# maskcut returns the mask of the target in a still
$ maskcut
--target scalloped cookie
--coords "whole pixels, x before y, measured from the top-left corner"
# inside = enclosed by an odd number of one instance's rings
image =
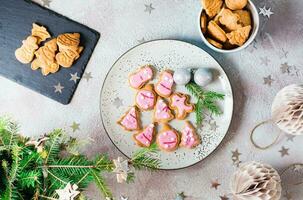
[[[239,15],[239,20],[238,22],[243,26],[247,26],[252,24],[251,15],[249,11],[245,10],[237,10],[233,12]]]
[[[211,18],[212,18],[217,14],[218,14],[223,4],[223,0],[201,0],[202,5],[205,10],[207,15]]]
[[[223,25],[230,31],[232,31],[242,27],[238,22],[240,18],[240,16],[238,14],[234,13],[230,10],[225,8],[220,14],[219,18],[219,22]]]
[[[230,44],[235,45],[241,46],[245,43],[249,36],[251,28],[250,24],[249,26],[246,26],[231,32],[227,34],[226,35],[228,39]]]
[[[247,4],[248,0],[225,0],[225,3],[228,8],[232,10],[240,10],[244,8]]]

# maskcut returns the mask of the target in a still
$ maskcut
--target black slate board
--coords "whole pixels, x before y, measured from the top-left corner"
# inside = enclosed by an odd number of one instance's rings
[[[100,36],[98,32],[86,26],[71,20],[57,13],[28,0],[0,0],[0,75],[3,76],[53,99],[63,104],[67,104],[70,102],[79,82],[70,81],[71,75],[77,72],[77,76],[81,77],[85,69],[91,55]],[[80,45],[85,47],[79,59],[75,62],[71,68],[61,68],[56,74],[50,74],[46,77],[41,74],[41,69],[34,71],[30,68],[30,64],[26,65],[19,62],[15,57],[14,51],[21,46],[22,42],[27,36],[31,34],[32,23],[36,23],[45,26],[51,34],[53,38],[65,32],[77,32],[81,34],[81,41]],[[54,85],[57,85],[59,82],[64,88],[61,93],[55,91]]]

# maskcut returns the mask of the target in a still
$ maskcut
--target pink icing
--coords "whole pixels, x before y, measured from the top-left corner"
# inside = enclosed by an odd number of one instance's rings
[[[171,116],[171,112],[168,106],[164,101],[163,99],[159,99],[157,102],[156,106],[155,109],[156,107],[155,113],[154,115],[156,120],[169,120],[169,119]]]
[[[147,147],[149,147],[151,144],[153,136],[154,128],[155,127],[154,124],[151,124],[144,129],[146,130],[142,130],[144,131],[140,133],[135,136],[135,139],[141,143],[143,145]]]
[[[158,145],[165,149],[170,150],[175,148],[178,144],[178,140],[177,133],[172,130],[168,130],[168,131],[163,132],[159,134],[158,134],[157,138],[158,136]]]
[[[151,68],[147,66],[142,68],[137,72],[136,72],[130,76],[129,81],[131,87],[138,89],[142,86],[148,81],[152,78],[153,74],[153,72]]]
[[[168,96],[170,95],[172,91],[172,87],[174,82],[173,81],[173,77],[171,73],[167,72],[163,72],[161,78],[161,80],[157,83],[156,88],[156,89],[161,95]]]
[[[120,123],[127,129],[132,130],[134,130],[138,128],[138,122],[135,108],[131,108],[129,111],[124,117],[121,121]]]
[[[187,126],[186,126],[182,132],[182,136],[180,145],[190,148],[193,148],[196,144],[197,146],[197,142],[198,142],[194,135],[194,131],[191,127]]]
[[[139,107],[143,109],[149,109],[154,107],[155,101],[155,97],[154,93],[148,90],[140,90],[137,94],[136,98],[136,102]]]
[[[178,117],[180,117],[180,118],[185,115],[186,112],[191,112],[193,108],[193,106],[191,105],[187,105],[185,104],[186,98],[185,96],[173,95],[172,98],[172,102],[171,104],[172,106],[177,108],[178,110]]]

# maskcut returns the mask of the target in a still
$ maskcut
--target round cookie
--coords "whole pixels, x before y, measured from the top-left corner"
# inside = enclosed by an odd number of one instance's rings
[[[179,144],[180,138],[179,134],[175,129],[171,128],[168,124],[164,124],[162,129],[160,133],[158,133],[156,142],[159,148],[164,151],[171,152],[177,149]]]
[[[139,90],[138,91],[135,98],[135,102],[137,106],[139,109],[144,111],[151,110],[153,109],[156,103],[156,98],[157,96],[153,89],[153,85],[152,84],[148,84],[143,88]]]

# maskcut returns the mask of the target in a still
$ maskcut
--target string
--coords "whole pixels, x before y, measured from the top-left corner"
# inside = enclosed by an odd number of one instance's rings
[[[270,119],[268,120],[266,120],[259,123],[251,130],[250,135],[250,139],[251,143],[255,146],[254,147],[258,149],[265,150],[269,148],[275,144],[276,144],[278,140],[281,135],[281,132],[279,132],[279,135],[275,138],[273,142],[268,145],[264,146],[261,146],[257,144],[254,140],[254,136],[253,138],[256,129],[261,126],[268,123],[272,122],[272,120]]]
[[[303,163],[295,163],[293,164],[292,164],[288,166],[284,169],[283,170],[280,174],[281,178],[285,173],[285,172],[292,168],[296,167],[297,166],[302,166],[303,168]],[[301,182],[293,183],[292,185],[296,186],[302,184],[303,184],[303,181],[299,181]]]

